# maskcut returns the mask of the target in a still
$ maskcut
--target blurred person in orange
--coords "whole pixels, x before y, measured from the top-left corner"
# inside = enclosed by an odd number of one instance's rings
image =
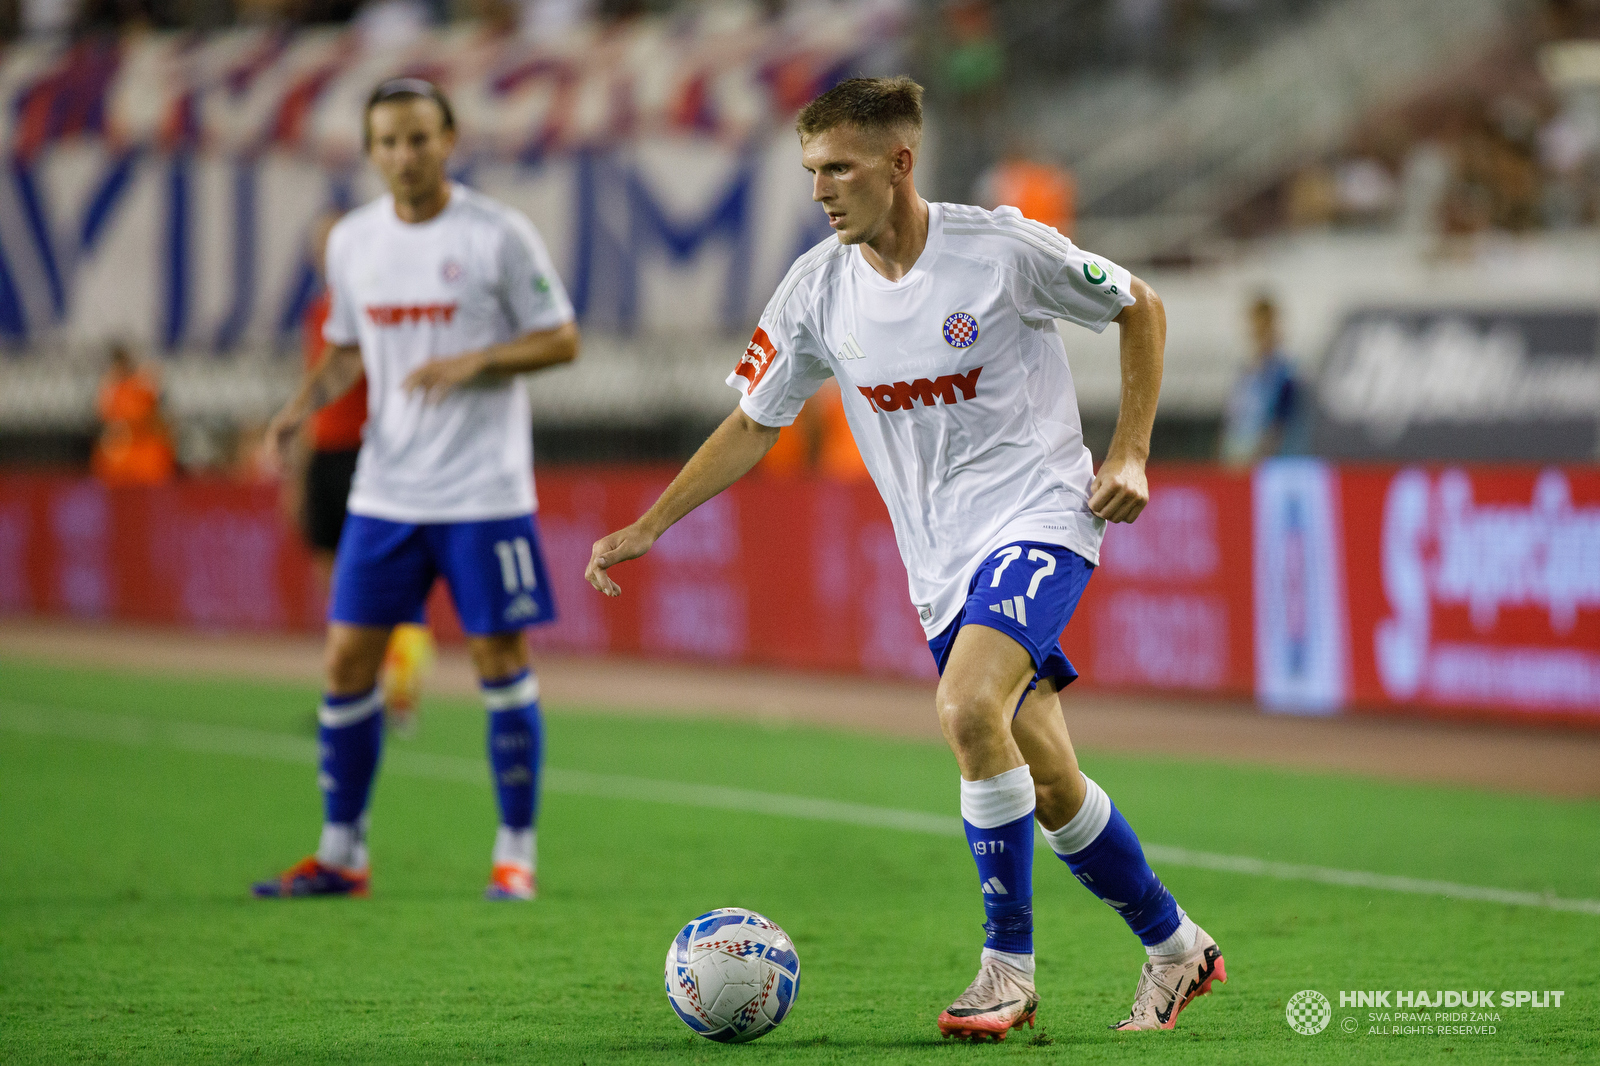
[[[315,413],[302,427],[282,483],[285,512],[307,541],[321,592],[328,593],[340,538],[347,518],[347,505],[367,415],[367,385],[364,373],[344,394]],[[425,624],[403,623],[393,627],[381,672],[388,726],[404,737],[415,734],[422,687],[432,669],[436,651],[432,633]],[[306,368],[313,371],[324,356],[323,328],[329,315],[330,297],[324,286],[306,309],[302,321],[302,339]],[[319,278],[323,277],[328,236],[341,215],[329,211],[313,221],[309,251]]]
[[[1229,465],[1247,466],[1266,458],[1297,449],[1296,429],[1299,425],[1300,389],[1295,371],[1281,345],[1277,306],[1271,297],[1263,295],[1254,299],[1249,312],[1253,349],[1250,362],[1235,381],[1226,404],[1219,457]]]
[[[760,463],[759,472],[767,476],[791,477],[814,473],[829,480],[844,482],[868,482],[870,476],[849,428],[838,383],[831,379],[822,385],[791,426],[781,431],[777,442]]]
[[[1013,147],[1002,160],[979,178],[977,197],[981,205],[991,210],[1003,205],[1015,206],[1024,217],[1051,227],[1065,235],[1070,235],[1075,220],[1076,186],[1070,172],[1057,164],[1036,159],[1021,149]]]
[[[138,365],[129,349],[120,343],[112,345],[108,368],[101,382],[96,408],[102,427],[90,464],[94,475],[109,486],[161,485],[171,480],[177,469],[170,431],[161,413],[159,383],[154,373]]]

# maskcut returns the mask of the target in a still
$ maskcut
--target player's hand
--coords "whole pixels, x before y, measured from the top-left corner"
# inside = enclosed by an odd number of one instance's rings
[[[1109,522],[1133,522],[1149,502],[1149,492],[1143,460],[1113,456],[1105,461],[1092,482],[1089,509],[1095,515]]]
[[[286,408],[275,415],[267,427],[262,444],[261,458],[264,469],[275,476],[281,474],[287,466],[289,456],[304,419],[300,414]]]
[[[436,403],[451,391],[483,373],[486,367],[487,359],[484,353],[480,351],[430,361],[412,371],[405,379],[402,386],[407,391],[422,391],[427,402]]]
[[[585,578],[594,588],[611,597],[620,595],[620,588],[605,571],[619,563],[643,556],[657,539],[637,522],[594,543],[591,558],[585,572]]]

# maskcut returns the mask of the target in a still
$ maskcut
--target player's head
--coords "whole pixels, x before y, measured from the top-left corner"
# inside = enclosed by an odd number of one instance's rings
[[[807,105],[797,119],[804,167],[813,174],[813,199],[822,204],[841,243],[852,244],[872,240],[886,223],[897,196],[915,193],[912,175],[922,131],[922,87],[906,76],[883,78],[853,78],[840,83]]]
[[[432,193],[446,178],[446,163],[455,146],[456,134],[453,112],[444,94],[430,82],[413,78],[397,78],[379,84],[368,97],[364,115],[364,142],[368,155],[397,199],[410,199]]]

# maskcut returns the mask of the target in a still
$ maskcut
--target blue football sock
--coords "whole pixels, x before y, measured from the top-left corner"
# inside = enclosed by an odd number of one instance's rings
[[[1046,840],[1088,890],[1115,909],[1147,948],[1167,941],[1177,932],[1185,914],[1150,867],[1137,838],[1125,818],[1096,783],[1086,777],[1087,792],[1083,805],[1071,821],[1055,831],[1045,831]]]
[[[537,679],[530,670],[524,670],[510,677],[482,684],[482,690],[488,713],[488,751],[503,825],[517,831],[530,829],[536,819],[543,738],[542,717],[539,707]]]
[[[352,696],[326,696],[319,710],[320,771],[317,779],[324,794],[325,823],[324,841],[318,855],[332,864],[349,867],[364,867],[364,816],[381,753],[383,731],[382,698],[377,689]]]
[[[1035,795],[1031,773],[1026,765],[982,781],[961,781],[961,806],[965,832],[978,868],[986,916],[986,949],[1013,955],[1033,954],[1032,872]]]

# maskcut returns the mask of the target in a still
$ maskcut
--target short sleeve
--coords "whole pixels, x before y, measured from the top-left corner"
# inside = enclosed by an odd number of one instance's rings
[[[530,221],[519,214],[510,211],[500,250],[498,266],[501,298],[512,327],[518,335],[554,329],[574,319],[574,310],[542,239]]]
[[[741,408],[755,421],[770,428],[792,425],[805,403],[833,372],[804,316],[805,300],[800,293],[797,274],[805,269],[804,257],[790,272],[766,308],[753,335],[725,382],[742,393]]]
[[[1137,302],[1130,291],[1132,276],[1126,269],[1106,259],[1087,253],[1053,228],[1025,219],[1014,207],[1002,207],[993,212],[1022,238],[1016,245],[1016,299],[1024,318],[1063,319],[1101,333],[1123,308]]]
[[[344,263],[347,230],[337,224],[329,235],[325,258],[325,272],[329,295],[329,312],[321,333],[326,343],[342,347],[356,346],[359,342],[358,319],[345,276]]]

